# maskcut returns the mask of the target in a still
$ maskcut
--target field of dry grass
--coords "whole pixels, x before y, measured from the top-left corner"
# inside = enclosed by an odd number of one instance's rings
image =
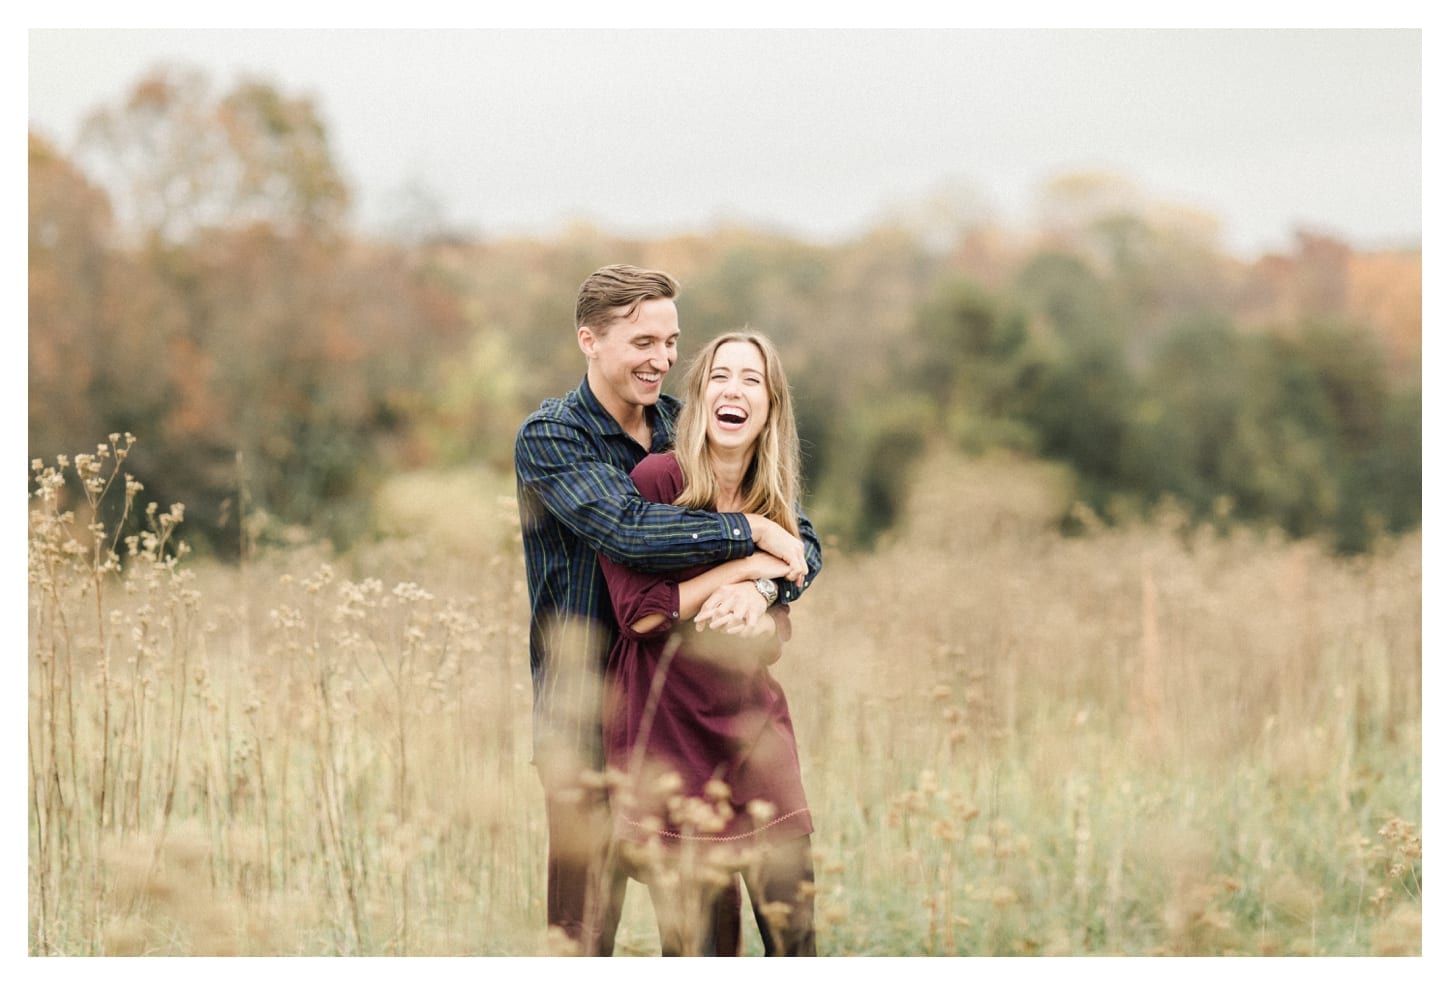
[[[937,459],[923,469],[908,524],[870,556],[828,550],[826,571],[795,610],[796,634],[777,670],[791,700],[816,826],[820,950],[827,955],[1380,955],[1421,953],[1421,546],[1418,537],[1384,543],[1372,556],[1340,561],[1311,545],[1243,532],[1225,538],[1189,529],[1175,515],[1064,539],[1047,527],[1060,495],[1050,469],[1009,462]],[[544,839],[540,788],[530,765],[526,606],[516,524],[506,492],[456,480],[394,489],[402,538],[339,558],[314,545],[254,552],[240,568],[174,558],[175,520],[153,514],[154,538],[115,543],[108,531],[61,523],[43,497],[34,497],[30,540],[29,949],[33,955],[538,955],[554,949],[542,931]],[[643,955],[657,946],[647,900],[633,887],[618,950]],[[115,461],[77,463],[104,481]],[[476,510],[453,506],[474,487]]]

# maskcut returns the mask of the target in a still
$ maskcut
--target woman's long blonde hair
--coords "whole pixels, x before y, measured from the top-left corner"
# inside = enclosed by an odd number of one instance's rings
[[[685,404],[678,418],[674,451],[685,483],[675,503],[692,509],[714,509],[720,490],[708,458],[708,416],[710,411],[704,396],[716,352],[725,344],[742,342],[754,345],[763,357],[769,401],[768,419],[756,442],[742,487],[743,505],[740,512],[761,514],[798,536],[797,506],[800,489],[800,452],[797,428],[788,384],[778,352],[768,338],[757,332],[746,330],[723,334],[708,342],[692,361],[686,373]]]

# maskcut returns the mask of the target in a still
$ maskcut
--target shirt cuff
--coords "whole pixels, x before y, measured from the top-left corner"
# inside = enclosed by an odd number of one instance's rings
[[[799,587],[789,580],[783,579],[774,579],[778,590],[777,604],[787,604],[798,600],[804,588],[809,586],[811,577],[807,574],[807,578],[803,586]]]
[[[749,556],[755,549],[749,523],[744,513],[721,513],[720,517],[722,529],[722,538],[726,544],[726,560]]]

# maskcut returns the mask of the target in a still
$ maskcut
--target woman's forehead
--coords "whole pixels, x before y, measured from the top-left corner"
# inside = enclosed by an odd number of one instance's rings
[[[733,340],[721,344],[714,353],[712,359],[712,367],[747,368],[764,369],[764,357],[760,349],[752,342],[740,340]]]

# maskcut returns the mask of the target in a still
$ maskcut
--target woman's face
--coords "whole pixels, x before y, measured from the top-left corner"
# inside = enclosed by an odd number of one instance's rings
[[[765,427],[770,412],[770,398],[763,354],[752,342],[726,342],[716,349],[705,385],[704,399],[709,412],[707,416],[707,434],[710,445],[722,449],[751,449]]]

